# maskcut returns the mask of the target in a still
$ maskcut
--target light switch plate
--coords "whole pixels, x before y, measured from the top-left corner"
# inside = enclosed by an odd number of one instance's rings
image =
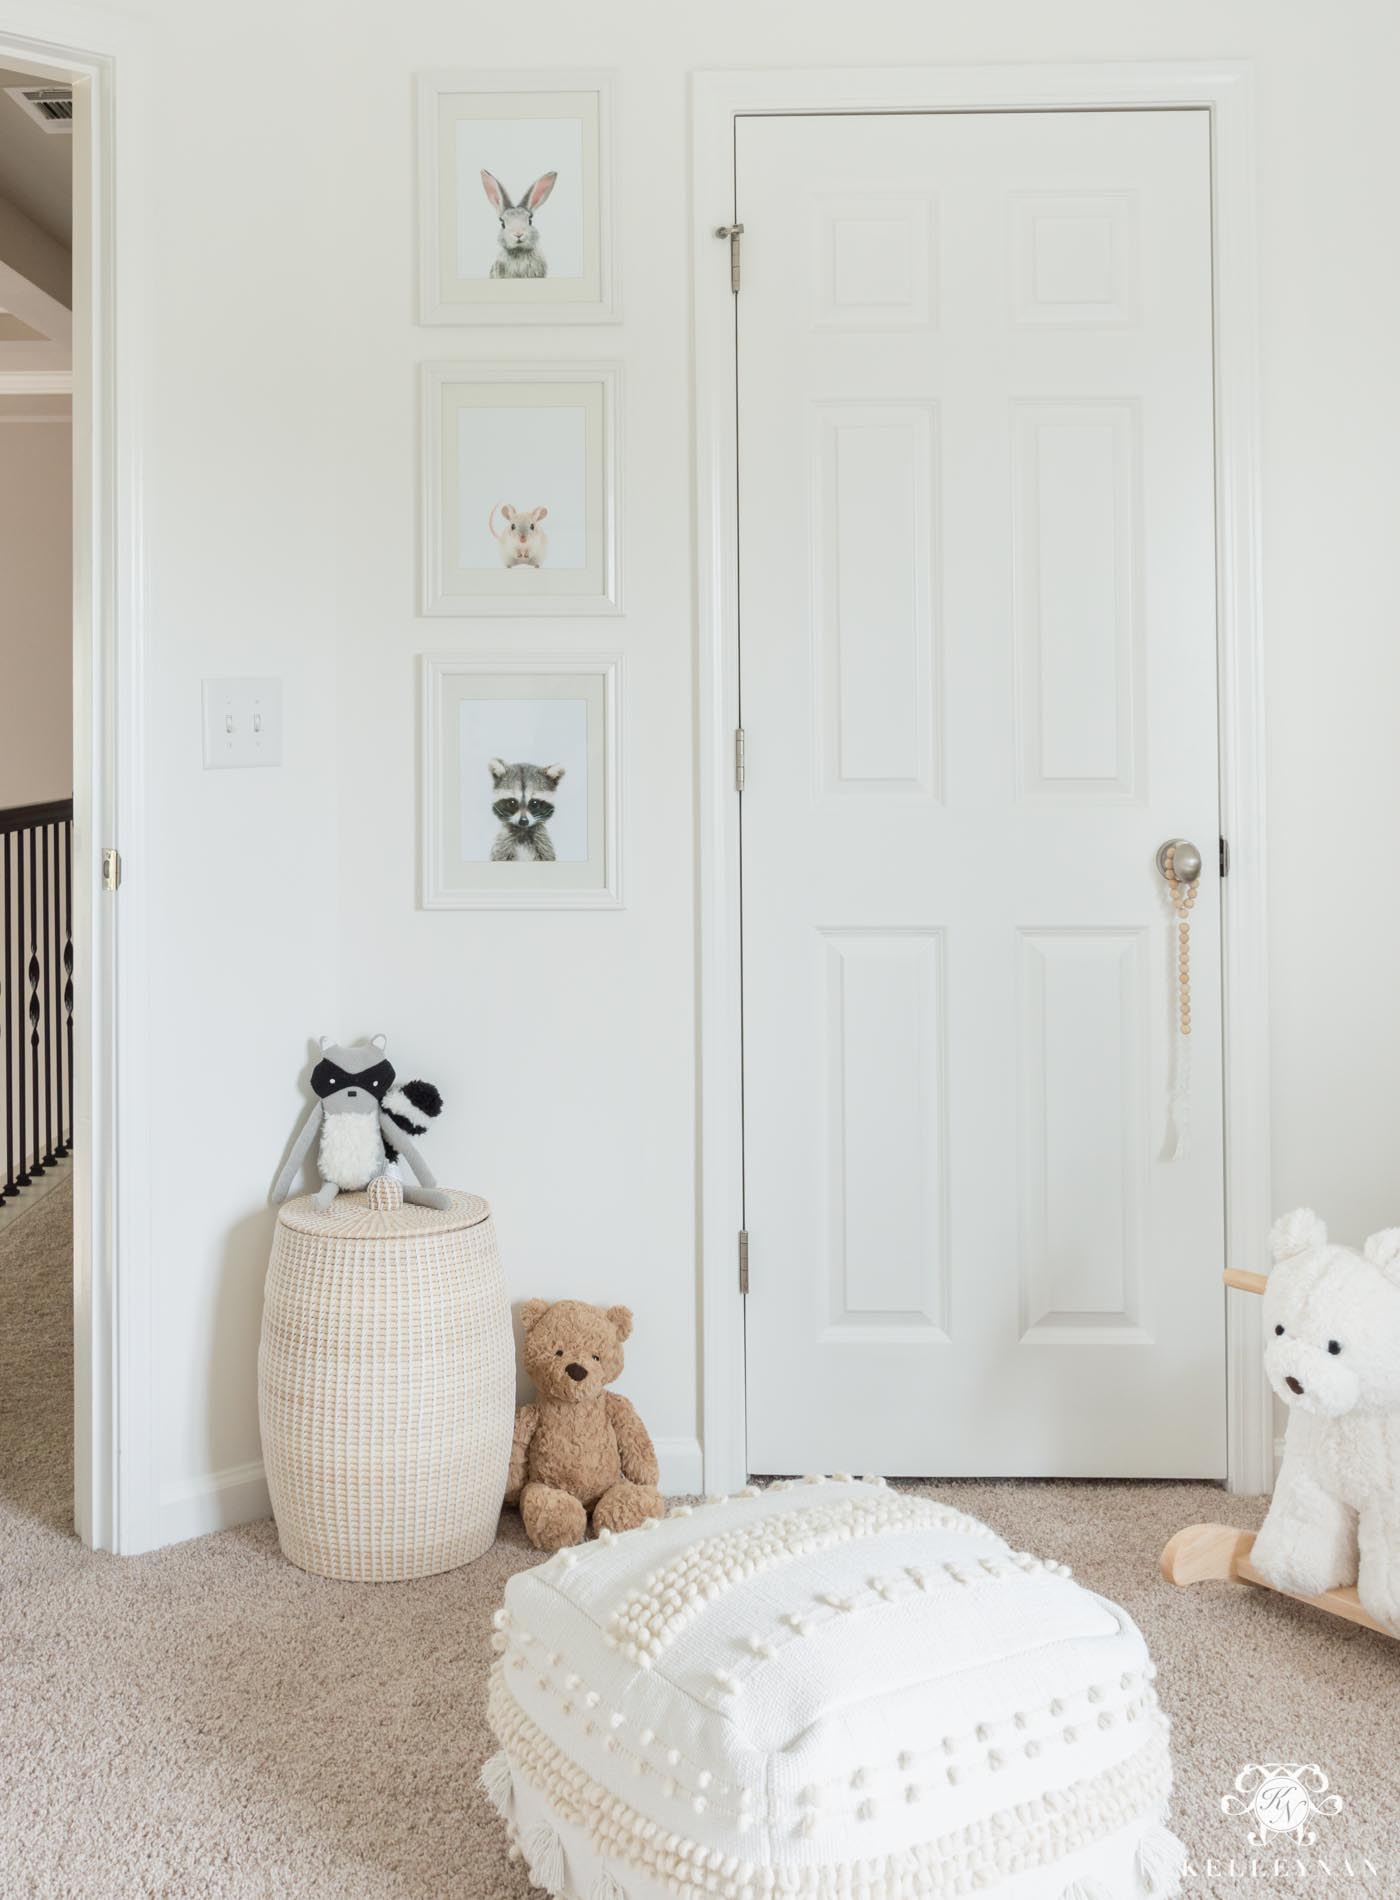
[[[209,769],[238,768],[281,765],[283,754],[282,682],[278,679],[228,679],[203,681],[204,768]]]

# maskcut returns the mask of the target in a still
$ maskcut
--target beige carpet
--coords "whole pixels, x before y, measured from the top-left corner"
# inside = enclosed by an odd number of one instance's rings
[[[283,1561],[269,1522],[126,1561],[84,1551],[71,1536],[68,1189],[0,1235],[0,1895],[89,1900],[238,1896],[238,1900],[521,1900],[530,1893],[473,1781],[490,1744],[481,1718],[490,1616],[507,1575],[533,1560],[512,1515],[491,1555],[463,1571],[414,1585],[355,1587],[314,1580]],[[1326,1828],[1326,1845],[1376,1862],[1376,1875],[1307,1885],[1203,1876],[1188,1891],[1262,1899],[1280,1892],[1400,1894],[1400,1645],[1242,1586],[1212,1585],[1179,1594],[1157,1579],[1156,1553],[1171,1530],[1199,1518],[1257,1524],[1261,1507],[1200,1485],[946,1483],[932,1488],[994,1524],[1016,1545],[1065,1558],[1081,1580],[1124,1604],[1141,1624],[1160,1666],[1160,1691],[1175,1720],[1176,1829],[1198,1860],[1246,1854],[1244,1824],[1220,1816],[1220,1798],[1247,1760],[1319,1761],[1348,1805]]]

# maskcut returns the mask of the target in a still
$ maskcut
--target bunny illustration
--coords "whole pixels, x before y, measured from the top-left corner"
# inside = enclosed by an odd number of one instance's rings
[[[548,536],[538,524],[549,514],[546,506],[517,511],[511,504],[499,503],[493,507],[488,522],[490,532],[497,541],[504,565],[508,568],[519,566],[542,567],[548,550]],[[499,531],[494,521],[498,510],[504,518],[505,524]]]
[[[494,279],[544,278],[547,274],[547,261],[539,246],[539,235],[534,224],[534,214],[547,200],[556,182],[557,172],[547,172],[533,182],[518,203],[513,203],[498,179],[483,168],[481,175],[485,192],[499,219],[498,255],[489,274]]]

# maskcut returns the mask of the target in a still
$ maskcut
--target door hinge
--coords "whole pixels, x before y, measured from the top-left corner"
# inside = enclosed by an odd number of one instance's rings
[[[1222,835],[1219,839],[1219,873],[1222,878],[1228,876],[1230,864],[1230,852],[1228,840]]]
[[[102,853],[101,866],[103,888],[113,891],[117,890],[121,884],[122,868],[120,852],[112,848],[105,848]]]
[[[749,1236],[747,1230],[740,1230],[738,1237],[739,1284],[740,1296],[747,1296],[749,1292],[750,1277],[749,1272]]]
[[[738,727],[735,732],[734,768],[736,790],[742,792],[745,787],[745,746],[746,742],[744,728]]]
[[[720,239],[728,238],[730,250],[731,289],[736,295],[740,291],[741,268],[741,239],[746,227],[741,223],[718,226],[714,234]]]

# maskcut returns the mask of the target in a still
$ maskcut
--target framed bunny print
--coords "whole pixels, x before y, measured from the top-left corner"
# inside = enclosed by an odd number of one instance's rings
[[[431,615],[612,614],[620,611],[618,535],[618,364],[543,362],[428,364],[422,370],[421,611]]]
[[[615,908],[621,905],[619,731],[622,663],[618,657],[511,655],[496,656],[423,655],[421,662],[420,906],[426,909]]]
[[[431,324],[583,323],[617,320],[613,204],[613,75],[602,71],[532,72],[433,72],[418,78],[420,321]]]

